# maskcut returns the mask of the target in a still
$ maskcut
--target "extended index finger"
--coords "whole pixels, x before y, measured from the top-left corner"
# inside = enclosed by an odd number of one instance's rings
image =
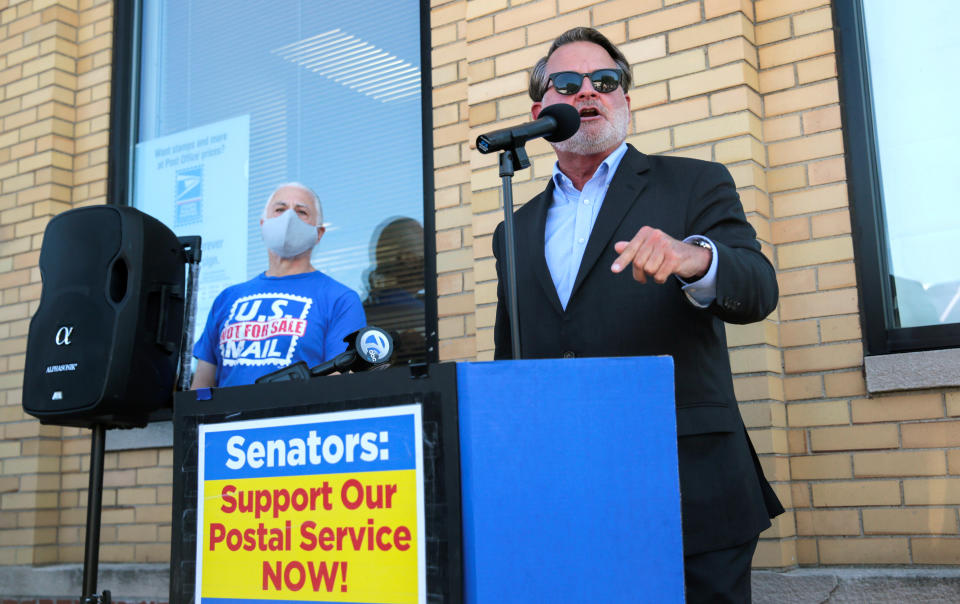
[[[643,228],[628,242],[616,242],[615,249],[622,247],[619,251],[619,255],[615,260],[611,267],[612,272],[619,273],[632,263],[645,238],[645,234]]]

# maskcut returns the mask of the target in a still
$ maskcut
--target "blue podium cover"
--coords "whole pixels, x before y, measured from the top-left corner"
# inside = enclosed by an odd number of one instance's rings
[[[683,566],[672,358],[666,357],[530,360],[457,364],[460,439],[465,601],[482,603],[529,602],[683,602]]]

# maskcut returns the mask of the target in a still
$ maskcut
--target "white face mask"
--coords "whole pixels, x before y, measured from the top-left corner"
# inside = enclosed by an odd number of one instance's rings
[[[265,219],[261,227],[262,237],[266,247],[282,258],[290,258],[298,255],[312,248],[318,241],[318,227],[310,225],[301,220],[293,209],[289,209],[281,215],[273,218]]]

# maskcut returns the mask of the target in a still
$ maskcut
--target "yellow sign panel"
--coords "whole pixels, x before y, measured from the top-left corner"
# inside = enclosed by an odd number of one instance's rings
[[[397,407],[202,426],[198,513],[197,602],[360,602],[415,603],[426,601],[420,406]]]

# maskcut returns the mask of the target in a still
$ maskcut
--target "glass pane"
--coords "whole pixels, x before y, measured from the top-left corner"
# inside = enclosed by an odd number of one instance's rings
[[[960,80],[956,76],[960,57],[960,39],[954,30],[960,15],[960,4],[953,0],[928,0],[920,4],[899,2],[863,1],[878,142],[889,257],[889,272],[895,296],[894,328],[960,322],[960,266],[955,259],[960,237],[960,171],[957,166],[955,147],[960,135],[960,122],[956,110],[956,100],[960,94]]]
[[[198,0],[184,1],[144,0],[138,143],[135,155],[134,205],[170,224],[179,235],[200,234],[204,240],[197,331],[199,335],[214,297],[225,287],[251,278],[267,268],[267,254],[260,236],[259,220],[269,194],[282,182],[303,182],[320,196],[327,231],[312,255],[313,266],[359,293],[372,324],[405,333],[405,358],[424,358],[423,209],[419,3],[415,1],[354,0],[350,2]]]

